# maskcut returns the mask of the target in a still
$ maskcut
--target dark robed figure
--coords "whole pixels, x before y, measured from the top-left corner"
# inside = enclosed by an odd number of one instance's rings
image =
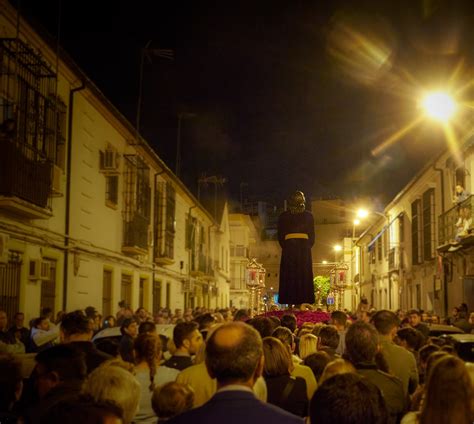
[[[288,202],[289,210],[282,213],[279,218],[278,227],[278,237],[282,252],[280,268],[279,303],[285,304],[315,303],[313,283],[312,260],[311,249],[314,243],[315,236],[314,231],[314,222],[312,214],[305,210],[305,198],[303,192],[297,191],[291,197]]]

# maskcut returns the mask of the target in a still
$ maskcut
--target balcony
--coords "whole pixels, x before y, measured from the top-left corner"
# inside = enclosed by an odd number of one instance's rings
[[[192,276],[201,278],[209,281],[214,279],[214,272],[211,261],[205,254],[200,253],[193,258],[191,265],[191,274]]]
[[[402,263],[401,252],[400,247],[396,246],[397,247],[392,247],[389,251],[388,259],[389,271],[398,270],[402,267]]]
[[[446,251],[453,252],[474,245],[474,237],[472,216],[472,212],[474,205],[474,196],[470,195],[466,200],[450,209],[443,214],[439,216],[439,238],[438,251],[442,252]]]
[[[29,219],[43,219],[48,218],[52,215],[51,211],[50,196],[52,188],[52,174],[53,166],[51,162],[37,158],[33,150],[24,145],[22,146],[12,141],[5,140],[0,157],[0,208]]]
[[[148,253],[148,227],[149,223],[148,218],[136,214],[135,213],[130,221],[124,221],[124,226],[122,250],[125,254],[136,255],[143,255]]]

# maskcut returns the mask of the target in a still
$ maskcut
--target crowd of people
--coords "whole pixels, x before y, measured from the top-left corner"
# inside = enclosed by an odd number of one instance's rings
[[[474,419],[474,365],[459,358],[455,349],[442,338],[430,337],[427,322],[434,318],[419,311],[369,311],[364,305],[353,315],[340,311],[333,311],[328,322],[297,324],[296,316],[289,310],[279,318],[275,316],[250,317],[250,311],[229,309],[211,310],[201,308],[170,311],[164,308],[154,316],[143,308],[133,311],[121,301],[117,315],[102,318],[93,307],[57,315],[55,320],[48,308],[26,328],[23,314],[16,313],[12,327],[8,326],[6,312],[0,312],[0,423],[161,423],[262,423],[266,421],[278,423],[380,423],[472,423]],[[450,320],[466,332],[472,331],[472,317],[462,305],[455,309]],[[105,337],[92,342],[93,336],[103,328],[120,328],[119,340]],[[34,353],[35,364],[32,372],[26,371],[22,360],[24,351]],[[160,324],[173,324],[172,338],[159,333]]]

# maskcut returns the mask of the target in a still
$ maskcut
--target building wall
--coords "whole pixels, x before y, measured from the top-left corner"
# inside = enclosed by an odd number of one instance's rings
[[[110,299],[112,312],[116,311],[118,302],[122,299],[121,281],[124,274],[131,277],[131,307],[144,306],[151,311],[153,305],[153,282],[161,282],[160,307],[181,308],[188,306],[225,307],[229,305],[230,257],[230,233],[226,207],[221,222],[217,223],[212,217],[142,139],[137,143],[134,129],[72,62],[60,59],[57,93],[66,104],[68,114],[72,109],[70,193],[70,234],[66,235],[66,168],[60,178],[62,193],[51,198],[51,216],[44,219],[24,219],[0,206],[0,238],[8,241],[6,252],[0,259],[0,277],[2,268],[7,266],[13,252],[20,264],[18,309],[24,311],[28,320],[39,315],[45,282],[28,278],[28,268],[32,260],[41,259],[55,264],[55,286],[53,300],[55,312],[64,309],[71,310],[92,305],[102,311],[104,270],[113,272]],[[127,254],[123,251],[124,235],[123,213],[125,195],[124,172],[126,155],[138,155],[149,168],[149,185],[151,189],[148,245],[139,253]],[[173,260],[166,264],[153,262],[154,207],[154,194],[155,178],[157,183],[170,183],[176,192],[175,230]],[[190,252],[186,247],[186,219],[189,214],[197,218],[206,235],[205,254],[212,264],[219,264],[218,269],[211,268],[204,274],[190,276]],[[100,152],[106,151],[107,145],[116,150],[119,160],[115,173],[118,177],[118,198],[115,206],[106,201],[106,174],[100,168]],[[54,48],[50,48],[27,23],[22,21],[20,26],[22,39],[41,53],[50,64],[55,64]],[[6,0],[1,0],[0,33],[5,37],[15,37],[16,12]],[[74,103],[69,105],[70,89],[77,88],[85,78],[85,88],[74,93]],[[67,255],[67,272],[64,276],[66,251]],[[141,302],[140,279],[143,284]]]

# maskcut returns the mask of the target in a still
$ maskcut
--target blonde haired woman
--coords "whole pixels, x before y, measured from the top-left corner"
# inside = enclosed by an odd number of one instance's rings
[[[138,409],[140,398],[140,385],[131,372],[130,372],[118,365],[105,363],[100,366],[91,372],[83,387],[82,393],[91,396],[95,402],[107,401],[114,403],[122,409],[123,413],[123,423],[127,424],[131,423]]]
[[[315,335],[308,333],[310,334],[305,334],[301,336],[299,343],[299,357],[303,360],[308,356],[312,354],[317,352],[317,347],[318,339]]]

